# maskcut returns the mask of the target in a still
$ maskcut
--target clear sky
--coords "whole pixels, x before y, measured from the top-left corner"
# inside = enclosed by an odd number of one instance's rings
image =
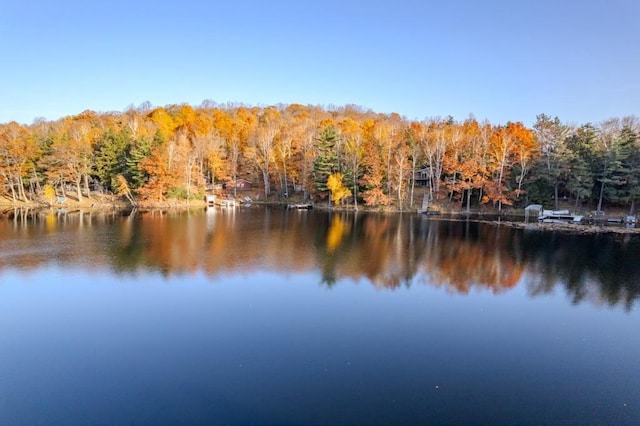
[[[458,0],[333,1],[277,0],[172,1],[74,0],[0,0],[0,123],[13,120],[29,124],[38,116],[51,120],[90,109],[101,112],[123,110],[146,101],[156,106],[180,103],[198,105],[206,99],[222,103],[230,101],[254,105],[297,103],[328,106],[354,104],[380,112],[396,112],[411,120],[450,115],[461,120],[470,115],[496,123],[519,120],[531,126],[537,114],[557,115],[565,122],[580,124],[640,113],[640,0],[516,0],[506,1]]]

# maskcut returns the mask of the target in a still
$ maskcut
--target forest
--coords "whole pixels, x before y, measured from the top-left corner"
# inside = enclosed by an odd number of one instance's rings
[[[241,181],[250,183],[254,197],[278,202],[292,197],[335,205],[409,209],[418,207],[425,193],[431,199],[466,211],[486,206],[500,210],[537,203],[553,209],[561,205],[579,209],[625,208],[633,213],[640,195],[640,121],[634,116],[609,119],[597,124],[570,124],[540,113],[531,129],[520,122],[495,124],[470,117],[460,122],[451,117],[409,120],[397,114],[381,114],[356,106],[327,107],[295,104],[258,107],[205,101],[197,108],[186,104],[154,107],[147,102],[120,112],[95,112],[89,110],[53,121],[38,119],[28,126],[13,122],[0,124],[0,196],[8,203],[53,203],[60,197],[70,197],[83,203],[100,193],[147,205],[174,200],[200,200],[207,191],[224,191],[230,196],[239,196]]]

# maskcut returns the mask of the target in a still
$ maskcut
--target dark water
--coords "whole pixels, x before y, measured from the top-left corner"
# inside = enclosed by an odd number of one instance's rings
[[[640,241],[602,236],[576,236],[520,230],[475,223],[435,220],[413,215],[357,215],[252,209],[234,211],[152,212],[123,215],[33,213],[5,214],[0,220],[0,424],[636,424],[640,424]]]

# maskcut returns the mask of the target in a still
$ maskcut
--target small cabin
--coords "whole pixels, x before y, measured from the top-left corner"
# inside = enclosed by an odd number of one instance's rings
[[[429,184],[429,180],[431,171],[428,167],[424,167],[424,168],[419,169],[414,172],[414,181],[416,186],[426,186]]]
[[[252,183],[249,181],[245,179],[241,178],[237,178],[235,181],[231,180],[227,181],[224,185],[224,188],[228,190],[230,189],[245,190],[251,190],[252,188]]]

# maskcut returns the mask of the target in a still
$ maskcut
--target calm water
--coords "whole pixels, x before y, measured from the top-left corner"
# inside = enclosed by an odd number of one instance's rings
[[[497,424],[640,424],[640,242],[600,236],[573,236],[424,218],[417,215],[357,215],[251,209],[235,211],[153,212],[119,215],[36,213],[5,213],[0,220],[0,424]]]

